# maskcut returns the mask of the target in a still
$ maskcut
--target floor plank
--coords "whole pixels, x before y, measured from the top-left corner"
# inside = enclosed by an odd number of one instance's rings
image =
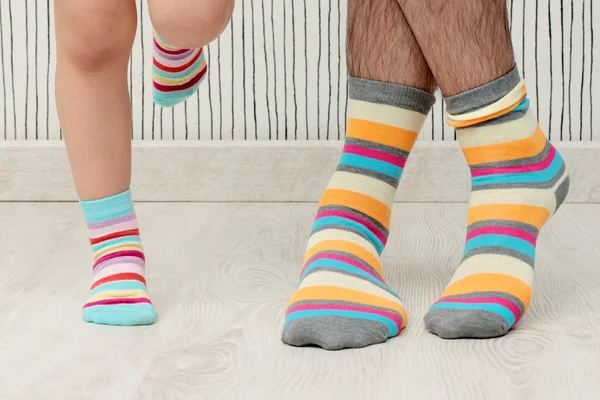
[[[356,350],[328,352],[315,348],[294,349],[281,343],[280,338],[285,303],[294,290],[315,205],[299,203],[258,204],[244,203],[146,203],[137,205],[147,255],[151,295],[161,317],[154,326],[141,328],[100,327],[82,322],[79,311],[89,285],[89,250],[78,206],[72,203],[0,203],[0,314],[0,399],[267,399],[595,399],[600,391],[600,261],[600,205],[566,205],[542,233],[539,243],[535,293],[531,309],[515,329],[502,339],[444,341],[424,331],[422,316],[444,287],[458,264],[464,239],[466,208],[464,204],[395,204],[393,228],[385,259],[388,281],[402,296],[409,311],[410,325],[399,337],[382,345]]]

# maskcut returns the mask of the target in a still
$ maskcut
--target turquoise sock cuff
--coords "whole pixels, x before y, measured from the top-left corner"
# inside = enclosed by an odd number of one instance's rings
[[[86,222],[90,223],[101,222],[121,217],[130,214],[134,212],[133,203],[130,189],[127,190],[119,194],[101,199],[89,201],[80,201],[80,202]]]

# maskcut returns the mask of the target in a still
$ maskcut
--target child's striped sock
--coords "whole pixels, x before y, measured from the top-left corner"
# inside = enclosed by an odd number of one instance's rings
[[[170,45],[154,31],[153,74],[154,96],[154,102],[164,107],[170,107],[184,101],[196,92],[197,88],[207,73],[208,68],[204,53],[203,48],[185,49],[180,49]]]
[[[570,185],[566,166],[561,156],[545,137],[528,107],[525,87],[516,68],[507,75],[482,87],[446,99],[449,124],[458,128],[457,135],[472,176],[472,192],[470,197],[466,243],[462,262],[440,300],[432,306],[425,318],[427,330],[444,338],[489,338],[503,335],[517,323],[529,306],[532,295],[536,239],[542,227],[564,201]]]
[[[398,184],[407,158],[416,140],[421,127],[434,101],[433,95],[415,88],[352,78],[349,82],[349,94],[348,127],[345,146],[340,163],[320,201],[303,264],[299,287],[288,303],[282,341],[294,346],[317,345],[327,349],[336,349],[360,347],[382,342],[398,334],[407,324],[407,315],[399,297],[384,281],[381,258],[389,234],[391,209]]]
[[[151,324],[156,320],[157,315],[148,296],[145,278],[145,259],[137,222],[129,189],[121,194],[94,201],[81,201],[93,253],[93,282],[88,300],[83,309],[83,318],[88,322],[110,325],[142,325]]]

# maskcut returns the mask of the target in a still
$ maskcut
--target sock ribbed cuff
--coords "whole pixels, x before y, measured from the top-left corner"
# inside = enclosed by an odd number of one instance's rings
[[[133,203],[131,195],[131,190],[127,189],[125,192],[101,199],[89,201],[80,201],[80,202],[86,222],[91,223],[100,222],[117,218],[130,214],[134,212]]]
[[[481,86],[453,96],[445,97],[446,109],[449,114],[463,114],[481,109],[498,101],[504,97],[522,81],[516,65],[512,70],[503,76],[493,81]]]
[[[348,82],[349,88],[349,98],[379,104],[384,104],[410,110],[427,115],[435,102],[435,96],[429,92],[413,87],[358,78],[350,77]]]

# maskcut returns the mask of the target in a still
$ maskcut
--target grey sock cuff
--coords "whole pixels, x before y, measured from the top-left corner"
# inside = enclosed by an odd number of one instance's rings
[[[495,80],[484,85],[450,97],[444,97],[447,112],[456,115],[462,114],[480,109],[496,102],[508,94],[521,80],[517,67],[515,66],[510,72]]]
[[[358,78],[350,77],[348,82],[349,88],[349,98],[379,104],[383,104],[406,109],[418,112],[427,115],[436,100],[434,95],[426,91],[413,87]]]

